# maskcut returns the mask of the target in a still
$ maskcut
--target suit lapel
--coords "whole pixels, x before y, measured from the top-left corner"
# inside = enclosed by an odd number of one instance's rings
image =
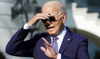
[[[45,39],[50,43],[51,43],[51,36],[49,34]]]
[[[64,50],[68,47],[69,44],[72,39],[71,34],[72,36],[72,32],[67,28],[67,31],[65,35],[62,43],[60,48],[59,53],[63,54]]]
[[[50,36],[51,35],[47,34],[43,36],[40,38],[41,42],[41,46],[45,47],[46,49],[46,47],[43,40],[42,41],[42,37],[44,37],[50,44],[51,40]]]

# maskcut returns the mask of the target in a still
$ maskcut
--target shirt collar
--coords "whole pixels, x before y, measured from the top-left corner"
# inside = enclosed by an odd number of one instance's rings
[[[60,39],[61,38],[65,38],[64,37],[67,31],[66,27],[64,25],[64,29],[56,36]]]

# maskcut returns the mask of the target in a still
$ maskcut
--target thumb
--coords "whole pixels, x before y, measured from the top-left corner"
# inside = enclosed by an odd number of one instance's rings
[[[46,50],[44,47],[40,47],[40,48],[45,54]]]

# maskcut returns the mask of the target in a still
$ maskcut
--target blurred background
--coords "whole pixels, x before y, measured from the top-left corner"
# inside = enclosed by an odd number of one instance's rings
[[[100,59],[100,0],[58,0],[66,7],[67,15],[67,22],[66,20],[65,25],[69,27],[73,32],[80,34],[88,38],[89,41],[88,48],[90,59]],[[37,13],[41,12],[41,8],[44,3],[48,1],[52,1],[50,0],[0,0],[0,59],[32,59],[34,58],[26,57],[20,57],[8,55],[5,51],[5,49],[6,45],[14,33],[21,27]],[[32,29],[29,34],[25,40],[29,39],[30,38],[36,33],[46,31],[45,27],[44,26],[41,21],[36,25],[34,27],[33,25]]]

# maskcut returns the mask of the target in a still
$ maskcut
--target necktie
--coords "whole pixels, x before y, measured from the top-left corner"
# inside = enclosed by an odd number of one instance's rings
[[[56,52],[58,52],[58,46],[57,42],[58,38],[56,37],[54,37],[52,42],[51,43],[52,48],[53,47]]]

